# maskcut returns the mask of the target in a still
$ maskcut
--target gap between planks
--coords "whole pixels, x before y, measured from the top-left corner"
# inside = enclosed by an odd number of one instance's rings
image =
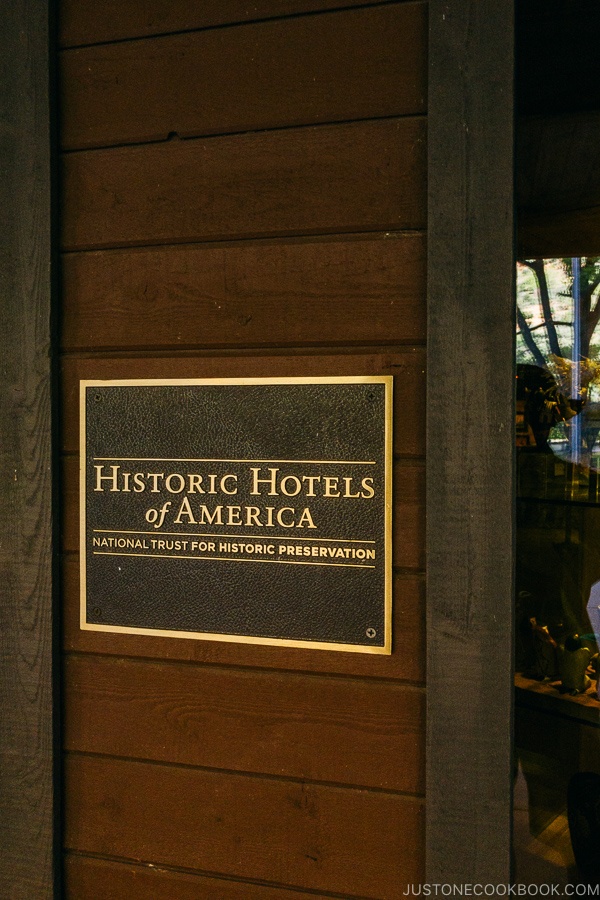
[[[183,142],[204,141],[215,139],[238,137],[249,135],[261,135],[294,130],[317,129],[324,127],[331,127],[393,120],[414,119],[427,119],[426,113],[400,113],[378,116],[368,116],[360,118],[327,120],[302,124],[279,125],[271,127],[201,133],[182,136],[173,131],[164,137],[140,141],[130,141],[60,150],[59,157],[69,157],[77,154],[119,150],[130,148],[151,147],[179,141]],[[61,252],[82,252],[86,249],[79,247],[77,251],[69,250],[61,250]],[[99,249],[114,249],[103,247]],[[147,246],[145,245],[131,245],[135,246]]]
[[[424,799],[425,794],[357,784],[351,784],[298,777],[277,775],[253,771],[247,771],[205,766],[176,762],[167,762],[140,757],[124,756],[94,752],[63,749],[63,757],[75,757],[89,759],[98,759],[160,767],[167,769],[176,769],[197,771],[211,774],[269,781],[285,784],[291,784],[324,787],[347,792],[356,792],[391,796],[419,800]]]
[[[332,900],[379,900],[377,898],[364,895],[346,894],[290,885],[284,883],[229,876],[220,872],[195,869],[129,858],[78,850],[71,848],[63,848],[64,856],[85,860],[89,859],[97,861],[124,865],[166,874],[196,876],[200,878],[212,878],[227,882],[279,889],[303,895],[309,894],[319,898],[332,898]]]
[[[242,237],[235,239],[224,238],[213,241],[198,240],[184,241],[170,244],[166,243],[139,245],[128,248],[118,246],[104,248],[97,250],[61,250],[59,255],[66,257],[86,253],[125,253],[142,252],[147,249],[173,249],[188,246],[197,246],[205,249],[247,246],[249,242],[259,245],[272,244],[276,245],[314,243],[351,242],[357,241],[394,240],[419,236],[426,237],[428,231],[423,228],[403,228],[397,230],[367,231],[360,231],[337,233],[326,233],[304,234],[296,236],[285,235],[272,237]]]
[[[145,664],[178,667],[182,665],[205,669],[226,670],[245,673],[270,675],[275,674],[283,674],[287,676],[296,676],[302,679],[310,678],[319,680],[332,678],[346,682],[369,683],[379,683],[390,686],[395,686],[412,693],[424,694],[426,689],[425,682],[414,682],[407,680],[381,676],[365,676],[348,673],[278,668],[227,663],[219,663],[212,661],[208,663],[187,659],[178,659],[121,654],[117,655],[97,651],[67,650],[62,653],[63,660],[71,657],[87,659],[94,658],[109,660],[118,664],[118,660],[138,662]]]
[[[59,52],[111,45],[170,37],[197,32],[223,30],[236,27],[296,19],[335,13],[346,13],[352,10],[402,4],[406,5],[409,3],[422,4],[424,0],[378,0],[378,2],[368,2],[323,8],[319,10],[310,10],[300,11],[286,15],[266,16],[197,27],[179,29],[170,31],[152,33],[77,44],[59,43]]]

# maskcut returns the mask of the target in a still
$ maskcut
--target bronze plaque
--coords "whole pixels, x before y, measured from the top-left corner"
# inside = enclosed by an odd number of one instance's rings
[[[347,377],[81,381],[81,628],[89,630],[256,643],[376,653],[391,653],[391,376]]]

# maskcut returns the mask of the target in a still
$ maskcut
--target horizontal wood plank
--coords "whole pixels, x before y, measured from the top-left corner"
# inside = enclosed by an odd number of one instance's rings
[[[266,22],[65,51],[61,56],[61,144],[67,150],[164,140],[172,133],[188,137],[390,116],[418,114],[425,111],[427,23],[426,3],[402,3]]]
[[[402,463],[396,463],[394,467],[393,484],[393,565],[400,568],[422,570],[425,566],[425,468],[420,465],[408,466]],[[62,550],[66,552],[77,552],[79,548],[79,509],[79,458],[75,456],[64,457],[63,472]]]
[[[423,792],[424,693],[419,689],[373,681],[321,677],[277,672],[261,672],[79,655],[66,658],[64,672],[64,747],[70,750],[239,771],[394,790],[417,794]]]
[[[424,570],[426,562],[425,547],[425,467],[395,464],[393,475],[392,554],[393,566],[406,569]]]
[[[351,7],[365,5],[365,0],[254,0],[250,3],[245,0],[203,0],[202,4],[194,0],[104,0],[63,0],[60,7],[59,28],[59,38],[61,46],[74,46],[197,29],[297,14],[318,12],[341,7]]]
[[[409,232],[371,238],[357,236],[344,240],[269,241],[223,245],[193,245],[66,254],[62,264],[63,307],[62,316],[62,343],[64,350],[279,346],[309,344],[422,343],[425,338],[425,234]]]
[[[214,641],[83,631],[79,628],[79,558],[72,554],[65,559],[63,567],[63,636],[65,650],[122,656],[166,659],[215,664],[337,674],[394,679],[420,684],[424,681],[425,613],[424,582],[422,578],[396,575],[393,581],[393,611],[392,652],[389,656],[243,644]]]
[[[108,855],[273,882],[308,889],[353,894],[388,900],[402,896],[406,884],[420,881],[423,869],[422,800],[399,795],[213,772],[190,768],[67,754],[65,772],[66,790],[65,847],[87,853]]]
[[[63,451],[73,453],[79,451],[79,379],[267,377],[281,376],[394,375],[394,454],[402,456],[420,456],[424,454],[425,354],[422,348],[394,348],[386,352],[349,353],[300,355],[292,351],[286,355],[259,356],[255,355],[152,356],[128,357],[68,356],[63,358],[62,367]]]
[[[118,900],[123,897],[129,900],[321,900],[325,900],[325,895],[248,882],[244,882],[178,871],[161,865],[159,869],[152,864],[132,864],[85,856],[77,853],[67,853],[65,861],[65,883],[67,896],[81,900]]]
[[[159,144],[72,153],[64,157],[62,243],[65,250],[99,249],[112,247],[243,238],[328,233],[422,229],[425,222],[425,122],[421,116],[191,140],[174,140]]]

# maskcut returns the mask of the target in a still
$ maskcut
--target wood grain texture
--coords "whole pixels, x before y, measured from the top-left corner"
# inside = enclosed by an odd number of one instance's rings
[[[65,154],[63,247],[64,285],[63,445],[70,455],[78,451],[78,378],[387,373],[395,374],[396,538],[393,654],[389,657],[79,631],[77,554],[64,559],[63,610],[66,661],[66,887],[73,897],[213,898],[217,900],[333,895],[392,900],[423,877],[423,799],[410,795],[423,791],[423,689],[424,664],[423,367],[424,343],[424,121],[421,116],[191,140],[196,135],[422,112],[424,3],[386,4],[292,19],[289,15],[340,6],[338,0],[260,0],[222,4],[154,0],[100,1],[95,8],[63,0],[63,41],[88,43],[281,15],[283,20],[65,53],[65,145],[72,148],[180,136],[162,144]],[[65,546],[76,548],[76,456],[64,460]]]
[[[59,38],[61,46],[73,46],[106,42],[153,35],[177,32],[290,15],[320,12],[341,7],[365,6],[365,0],[255,0],[251,2],[244,0],[205,0],[201,4],[194,0],[104,0],[62,0],[59,24]]]
[[[424,466],[413,466],[395,463],[393,475],[393,504],[392,525],[393,543],[392,554],[393,566],[404,569],[424,570],[426,565],[425,518],[425,500],[426,494]]]
[[[65,861],[65,880],[67,896],[81,900],[151,900],[226,900],[319,900],[331,895],[287,889],[254,882],[232,880],[178,871],[162,865],[158,868],[152,864],[134,864],[104,860],[68,852]]]
[[[425,655],[425,611],[424,580],[418,576],[395,575],[393,582],[393,617],[392,654],[388,656],[254,645],[187,639],[166,638],[85,631],[79,629],[79,561],[77,556],[71,555],[65,559],[63,567],[63,630],[65,650],[122,656],[138,657],[295,671],[314,672],[394,679],[419,684],[424,681]]]
[[[395,463],[393,477],[393,565],[399,568],[421,570],[425,569],[425,470],[423,465],[406,465],[403,461]],[[68,552],[77,552],[79,548],[79,459],[75,456],[64,457],[63,469],[62,550]]]
[[[425,338],[425,235],[421,233],[398,233],[388,236],[352,236],[345,240],[268,241],[221,245],[193,245],[66,254],[62,263],[63,304],[62,319],[62,343],[64,350],[141,349],[208,347],[299,346],[307,344],[423,343]]]
[[[393,403],[396,426],[394,434],[394,453],[398,456],[420,456],[424,455],[425,355],[423,348],[391,348],[376,353],[370,348],[366,352],[305,354],[290,351],[285,355],[248,355],[145,356],[135,357],[109,356],[66,356],[62,362],[62,400],[63,420],[62,450],[71,453],[79,453],[79,380],[84,379],[264,377],[281,376],[394,375]]]
[[[8,898],[53,898],[56,875],[54,849],[53,621],[52,616],[53,585],[50,320],[51,198],[48,4],[42,0],[17,0],[1,5],[0,54],[3,61],[0,97],[0,194],[3,212],[0,222],[0,277],[2,285],[2,314],[0,318],[0,573],[2,584],[0,621],[0,896]]]
[[[513,0],[467,0],[459,5],[432,0],[430,42],[429,246],[428,417],[428,592],[427,881],[502,883],[510,882],[512,753],[511,748],[512,655],[514,407],[513,90]]]
[[[164,140],[172,133],[188,137],[420,113],[425,112],[427,23],[425,2],[371,7],[149,39],[131,41],[67,51],[61,55],[62,148],[77,149]]]
[[[392,900],[401,896],[407,882],[417,882],[422,874],[422,802],[405,796],[205,771],[196,769],[67,754],[66,761],[66,848],[108,856],[112,855],[251,879],[265,879],[271,883]]]
[[[70,250],[271,236],[409,229],[422,229],[425,219],[425,138],[423,118],[414,117],[192,140],[175,140],[160,144],[73,153],[64,157],[63,186],[63,249]]]
[[[424,693],[419,689],[372,681],[272,672],[261,672],[78,655],[66,658],[64,672],[66,703],[64,741],[65,749],[157,761],[386,789],[418,794],[424,790]]]

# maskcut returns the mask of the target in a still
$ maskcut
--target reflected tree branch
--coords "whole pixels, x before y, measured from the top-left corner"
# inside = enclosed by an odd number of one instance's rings
[[[536,344],[530,329],[519,307],[517,305],[517,323],[521,334],[527,347],[534,357],[536,364],[542,368],[546,367],[545,359]]]
[[[543,315],[547,330],[550,351],[558,357],[564,356],[559,345],[557,333],[551,309],[549,293],[543,259],[538,260],[523,260],[523,264],[527,266],[534,274],[538,284],[539,294]]]

